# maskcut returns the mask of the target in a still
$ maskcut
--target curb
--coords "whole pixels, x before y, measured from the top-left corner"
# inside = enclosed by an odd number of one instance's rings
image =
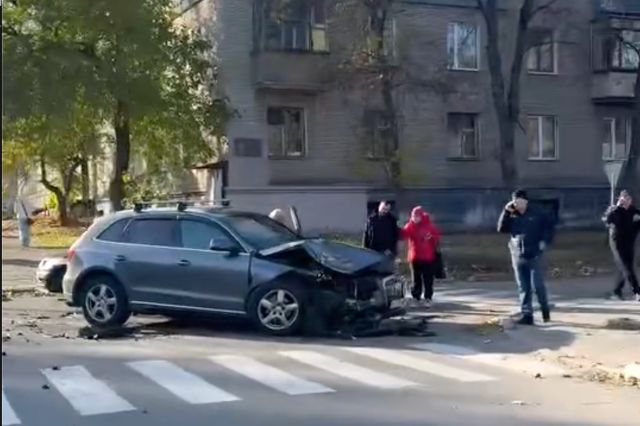
[[[3,287],[2,289],[2,293],[5,294],[12,294],[34,293],[32,292],[43,290],[44,292],[44,287],[42,287],[37,285],[33,285],[31,286],[9,287]]]
[[[631,363],[626,365],[623,372],[623,375],[626,381],[630,382],[634,382],[640,386],[640,363]]]
[[[585,375],[593,381],[622,385],[636,386],[640,387],[640,364],[633,363],[628,365],[624,368],[614,368],[602,366],[597,366],[594,371],[588,372]]]

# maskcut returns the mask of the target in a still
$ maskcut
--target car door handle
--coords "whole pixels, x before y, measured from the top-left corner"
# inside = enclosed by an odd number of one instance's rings
[[[122,255],[116,255],[114,258],[115,261],[118,262],[122,262],[126,261],[126,257]]]
[[[179,266],[189,266],[192,264],[187,260],[180,260],[178,263]]]

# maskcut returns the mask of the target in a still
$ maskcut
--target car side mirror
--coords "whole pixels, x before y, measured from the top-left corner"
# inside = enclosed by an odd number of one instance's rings
[[[229,256],[237,256],[240,252],[238,246],[231,241],[227,239],[221,238],[214,238],[210,240],[209,249],[213,251],[222,251],[227,252]]]

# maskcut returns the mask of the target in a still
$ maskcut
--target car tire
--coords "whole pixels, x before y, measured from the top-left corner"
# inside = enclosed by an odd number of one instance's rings
[[[62,282],[65,272],[65,268],[57,268],[49,277],[45,283],[45,287],[49,292],[54,293],[62,293]]]
[[[120,283],[112,277],[108,275],[94,275],[87,278],[83,286],[80,299],[85,319],[93,327],[102,329],[122,326],[129,318],[131,314],[126,293]]]
[[[272,283],[261,286],[251,293],[247,303],[249,317],[257,329],[265,333],[276,336],[288,336],[296,334],[302,326],[308,305],[308,291],[302,285],[290,282]]]

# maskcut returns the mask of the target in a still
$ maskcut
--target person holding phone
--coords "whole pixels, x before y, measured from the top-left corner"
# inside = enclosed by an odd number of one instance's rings
[[[544,212],[529,207],[528,197],[526,190],[518,189],[512,195],[512,199],[505,207],[498,221],[498,232],[511,235],[509,246],[513,268],[520,295],[521,317],[518,323],[524,325],[533,325],[534,321],[532,301],[532,286],[534,287],[541,309],[544,322],[550,322],[550,310],[544,276],[544,269],[542,263],[543,254],[552,242],[554,231],[553,223]]]
[[[605,213],[602,220],[609,229],[609,243],[615,264],[619,272],[615,284],[613,295],[619,299],[624,301],[623,290],[626,281],[632,288],[636,301],[640,301],[640,287],[634,267],[635,249],[635,244],[637,237],[640,232],[640,210],[633,205],[633,199],[628,191],[622,190],[615,206],[610,207]]]

